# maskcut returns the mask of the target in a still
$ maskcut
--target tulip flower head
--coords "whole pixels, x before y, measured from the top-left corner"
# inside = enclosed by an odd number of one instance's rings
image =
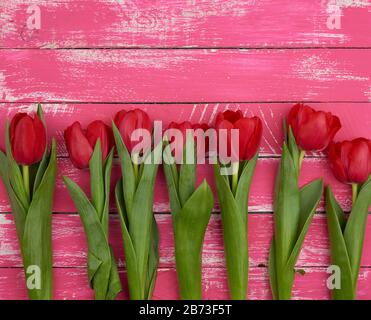
[[[371,141],[364,138],[358,138],[358,139],[336,143],[332,143],[329,148],[329,155],[330,165],[334,174],[339,181],[349,184],[362,184],[367,181],[371,173]]]
[[[172,150],[172,156],[176,158],[176,163],[180,164],[183,160],[183,152],[187,137],[191,134],[197,146],[197,161],[199,160],[204,163],[209,146],[210,136],[207,135],[207,131],[211,128],[205,123],[197,124],[192,124],[187,121],[181,123],[171,122],[166,130],[165,134],[169,140]]]
[[[226,141],[220,141],[222,136],[218,133],[218,148],[219,156],[222,160],[228,156],[230,156],[236,160],[250,160],[254,157],[258,150],[262,136],[262,121],[257,117],[252,117],[250,118],[244,117],[240,110],[236,111],[227,110],[227,111],[218,114],[215,123],[215,127],[218,131],[223,129],[227,132]],[[233,129],[238,129],[238,139],[234,138],[232,134]],[[226,148],[226,152],[221,151]]]
[[[133,134],[135,131],[138,135],[138,137],[151,136],[153,128],[152,123],[147,113],[142,110],[138,109],[128,111],[122,110],[117,113],[114,118],[114,122],[120,133],[124,143],[129,153],[131,153],[134,148],[139,142]],[[144,146],[143,151],[144,152],[152,146],[147,142]]]
[[[195,141],[197,148],[197,155],[198,163],[205,163],[206,159],[210,151],[210,156],[216,155],[216,140],[217,142],[215,131],[210,129],[209,125],[205,123],[198,123],[191,126],[194,131],[194,135]]]
[[[316,111],[310,107],[303,104],[295,104],[289,113],[288,118],[288,125],[291,127],[297,143],[299,147],[302,151],[322,151],[326,149],[332,141],[336,134],[341,128],[341,124],[339,118],[328,112]]]
[[[192,130],[192,125],[190,122],[186,121],[181,123],[171,122],[168,127],[166,131],[166,135],[172,148],[172,156],[176,158],[176,163],[180,164],[183,160],[183,151],[187,136],[189,130]]]
[[[12,120],[10,126],[10,140],[13,157],[18,164],[24,166],[29,166],[38,162],[41,160],[44,154],[46,146],[46,131],[43,123],[37,114],[32,117],[24,113],[18,113]]]
[[[75,167],[82,169],[87,168],[95,147],[97,141],[99,138],[102,152],[102,159],[105,160],[113,145],[113,140],[111,128],[102,121],[98,120],[89,124],[85,132],[82,128],[81,124],[79,122],[75,122],[65,130],[64,135],[67,149],[71,160]]]

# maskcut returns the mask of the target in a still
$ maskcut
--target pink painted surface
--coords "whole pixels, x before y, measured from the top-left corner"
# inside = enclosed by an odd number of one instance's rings
[[[367,0],[341,8],[341,29],[329,29],[326,24],[329,13],[327,0],[278,1],[270,0],[139,1],[79,0],[38,1],[41,11],[41,29],[32,31],[27,28],[27,4],[20,0],[8,0],[0,2],[0,148],[4,146],[4,128],[6,118],[10,118],[18,111],[33,112],[36,102],[43,102],[50,137],[56,137],[58,145],[59,171],[54,204],[53,229],[55,284],[55,299],[91,299],[94,295],[87,285],[86,264],[86,240],[79,217],[61,180],[61,175],[68,175],[88,191],[88,173],[74,168],[68,159],[63,141],[63,129],[74,121],[80,121],[84,125],[97,118],[109,123],[116,111],[137,107],[146,110],[153,120],[162,120],[165,127],[171,121],[213,122],[217,113],[227,109],[241,109],[245,115],[257,115],[263,120],[264,128],[261,154],[251,190],[249,224],[250,270],[249,299],[271,299],[266,266],[273,225],[272,206],[273,187],[282,143],[282,121],[295,101],[311,101],[310,106],[338,114],[344,126],[337,139],[350,139],[358,136],[371,137],[371,2]],[[306,274],[297,276],[294,291],[294,299],[329,299],[329,293],[326,287],[326,269],[329,264],[329,248],[325,215],[321,204],[308,233],[297,267],[305,270]],[[2,184],[0,184],[0,299],[27,299],[20,255],[9,205]],[[165,182],[161,171],[156,186],[154,209],[161,233],[160,252],[161,258],[154,299],[178,299],[171,219]],[[220,216],[217,203],[206,236],[203,255],[204,271],[204,296],[207,300],[228,298]],[[302,184],[321,176],[333,187],[336,195],[345,210],[350,208],[350,189],[336,181],[330,171],[324,154],[311,154],[305,161],[301,178]],[[360,299],[371,299],[371,215],[368,222],[358,293]],[[115,213],[111,217],[111,240],[125,284],[124,259],[119,224]],[[205,176],[214,189],[212,170],[209,166],[198,166],[199,182]],[[113,183],[119,177],[117,159],[113,172]],[[126,286],[120,298],[128,298]]]
[[[229,49],[129,50],[103,49],[49,50],[10,50],[0,50],[0,87],[0,102],[35,101],[124,102],[239,102],[262,101],[294,101],[298,100],[317,101],[358,101],[369,102],[370,96],[371,51],[360,49],[320,49],[316,50],[296,49],[250,50]]]
[[[21,1],[10,0],[0,3],[0,23],[3,33],[0,43],[1,47],[41,48],[80,47],[245,47],[259,47],[344,46],[365,46],[371,44],[371,38],[368,32],[371,28],[369,0],[358,1],[363,5],[352,3],[341,8],[341,29],[329,29],[327,25],[329,4],[329,0],[303,0],[295,4],[290,0],[235,0],[229,1],[221,0],[197,1],[171,0],[121,1],[99,0],[74,0],[38,1],[42,17],[42,28],[38,30],[28,30],[26,22],[29,15],[26,11],[29,5]]]

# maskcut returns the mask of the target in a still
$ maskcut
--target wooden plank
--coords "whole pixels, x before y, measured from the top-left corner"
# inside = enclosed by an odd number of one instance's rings
[[[294,5],[291,0],[252,0],[226,1],[222,0],[184,1],[180,0],[130,1],[90,0],[91,1],[73,0],[37,1],[41,15],[41,29],[31,30],[27,24],[31,14],[26,12],[30,4],[21,1],[13,0],[0,3],[1,47],[37,48],[86,47],[264,47],[331,46],[338,47],[371,46],[371,40],[369,32],[371,25],[369,1],[339,1],[340,24],[338,29],[331,29],[327,23],[331,14],[331,1],[321,0],[303,1]]]
[[[58,300],[80,300],[93,299],[94,295],[92,291],[88,286],[86,270],[82,268],[55,268],[54,273],[55,283],[54,298]],[[305,276],[297,274],[293,291],[293,299],[298,300],[326,300],[330,298],[330,293],[326,286],[326,281],[329,275],[326,272],[326,268],[305,268]],[[27,299],[23,271],[20,269],[8,269],[0,268],[0,299],[5,300],[15,299],[19,300]],[[211,300],[215,300],[228,299],[228,290],[225,269],[215,268],[208,268],[204,270],[203,279],[203,291],[204,299]],[[153,298],[157,300],[179,299],[178,290],[176,277],[176,273],[174,269],[161,269],[159,271]],[[249,298],[252,300],[264,300],[271,299],[271,295],[268,282],[268,276],[266,268],[252,268],[250,272],[249,291]],[[365,300],[371,299],[371,283],[370,279],[371,275],[370,269],[362,268],[360,272],[360,276],[358,288],[358,299]],[[128,299],[128,294],[126,283],[126,278],[124,273],[121,269],[121,274],[124,291],[119,295],[119,299]]]
[[[86,266],[87,245],[83,228],[78,215],[53,214],[53,237],[54,267],[82,267]],[[326,216],[322,214],[315,216],[304,244],[297,267],[318,267],[330,265],[330,258]],[[250,263],[251,267],[267,266],[269,248],[273,232],[273,214],[249,214],[249,247]],[[0,267],[6,268],[21,267],[22,263],[19,252],[13,220],[10,214],[1,214],[0,219]],[[206,235],[203,253],[203,264],[205,268],[221,268],[225,266],[222,230],[220,215],[212,215]],[[175,268],[172,224],[170,215],[155,215],[158,223],[160,232],[160,268]],[[115,256],[120,266],[124,265],[124,260],[121,231],[117,217],[111,217],[110,241],[113,247]],[[368,220],[362,264],[365,267],[371,267],[371,215]]]
[[[178,50],[0,50],[0,102],[43,102],[47,101],[114,102],[216,102],[285,101],[349,101],[370,102],[371,50],[356,49],[352,50],[341,49],[337,50],[322,49],[312,50],[232,50],[226,49]]]
[[[241,104],[237,103],[183,104],[130,104],[126,105],[118,104],[72,104],[62,103],[58,104],[50,103],[43,105],[49,136],[57,138],[57,147],[58,155],[64,157],[68,156],[65,146],[63,135],[64,130],[75,121],[80,121],[84,127],[94,120],[101,119],[110,124],[115,114],[122,109],[129,110],[137,107],[145,110],[153,121],[161,121],[165,130],[171,121],[181,122],[188,121],[195,123],[207,123],[212,126],[218,113],[229,109],[234,110],[239,109],[247,116],[259,116],[263,122],[263,137],[259,154],[264,157],[280,155],[283,138],[283,121],[293,104],[289,103],[267,103]],[[371,124],[371,103],[309,103],[314,109],[330,112],[340,117],[343,127],[336,137],[338,141],[361,136],[371,138],[370,130]],[[4,132],[6,119],[10,119],[18,112],[34,112],[37,105],[30,103],[0,103],[0,126],[0,133]],[[0,139],[0,147],[5,148],[5,139]],[[323,156],[323,154],[316,154],[316,156]]]
[[[280,159],[276,158],[260,158],[255,173],[251,190],[250,201],[250,210],[254,212],[263,212],[272,211],[274,183],[278,166]],[[62,176],[65,175],[77,182],[85,192],[89,192],[90,179],[88,170],[79,170],[74,167],[68,158],[64,158],[58,160],[58,174],[55,193],[54,212],[76,212],[75,208],[67,191],[62,180]],[[318,178],[323,177],[325,182],[331,184],[341,204],[348,210],[350,206],[351,196],[351,189],[348,185],[342,184],[335,179],[325,158],[307,158],[304,163],[300,183],[304,184]],[[157,212],[169,212],[169,204],[166,183],[163,174],[162,169],[160,169],[155,188],[154,210]],[[215,192],[213,170],[211,165],[198,165],[197,180],[199,184],[205,177]],[[0,182],[0,212],[9,212],[10,209],[4,187]],[[112,188],[120,176],[120,169],[117,158],[113,166],[112,179]],[[218,210],[217,203],[214,209]],[[114,201],[112,197],[112,210]]]

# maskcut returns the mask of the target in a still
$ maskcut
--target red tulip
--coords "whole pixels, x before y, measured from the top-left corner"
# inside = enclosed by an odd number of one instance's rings
[[[122,137],[124,143],[130,154],[133,149],[138,143],[138,141],[134,141],[132,135],[134,131],[139,129],[148,131],[151,135],[153,127],[152,123],[147,113],[142,110],[138,109],[133,109],[135,110],[127,111],[123,110],[117,113],[114,118],[114,122],[118,129]],[[147,148],[151,146],[149,145],[144,147]]]
[[[316,111],[310,107],[303,104],[296,104],[291,110],[288,116],[288,123],[291,127],[297,143],[300,148],[305,151],[322,151],[327,148],[337,133],[341,128],[341,124],[339,118],[328,112]]]
[[[43,123],[36,114],[33,118],[24,113],[18,113],[12,120],[10,126],[10,140],[13,156],[16,162],[21,165],[28,166],[38,162],[42,159],[46,146],[46,131]]]
[[[75,166],[80,169],[87,168],[97,141],[99,138],[102,151],[102,159],[105,160],[113,145],[112,140],[113,140],[111,128],[101,121],[97,120],[89,124],[85,133],[83,130],[80,123],[76,122],[66,129],[64,133],[65,140],[70,159]]]
[[[181,123],[171,122],[168,127],[167,130],[171,129],[175,129],[179,130],[181,134],[181,138],[177,136],[169,136],[170,142],[172,146],[172,155],[176,157],[176,161],[177,163],[181,163],[183,152],[184,146],[186,142],[187,132],[187,130],[192,130],[192,125],[190,122],[186,121]]]
[[[248,118],[243,116],[241,110],[235,111],[228,110],[218,114],[216,118],[215,126],[217,130],[223,129],[227,130],[227,141],[224,142],[227,146],[227,155],[220,155],[220,147],[221,143],[219,134],[218,133],[219,151],[219,157],[223,158],[231,155],[233,161],[234,159],[244,160],[249,160],[253,158],[258,150],[262,135],[262,121],[257,117]],[[233,138],[231,134],[232,129],[238,129],[238,141],[232,141]],[[235,147],[238,142],[238,149]]]
[[[210,143],[212,143],[212,139],[215,137],[206,135],[205,134],[204,139],[197,140],[197,138],[195,135],[195,140],[197,144],[197,150],[198,158],[202,158],[201,157],[203,154],[205,158],[208,153],[210,147]],[[203,133],[207,132],[210,128],[209,124],[204,123],[200,123],[202,124],[195,124],[191,127],[195,130],[195,134],[197,134],[197,130],[200,129],[204,132]]]
[[[329,155],[330,165],[336,178],[343,183],[356,184],[362,184],[367,180],[371,173],[371,141],[363,138],[359,138],[352,141],[346,141],[339,143],[332,143],[329,148]]]
[[[171,122],[167,129],[178,129],[181,133],[182,139],[177,139],[173,136],[170,137],[170,143],[172,144],[173,148],[172,154],[175,155],[182,156],[183,151],[186,140],[187,134],[187,130],[193,130],[193,135],[195,142],[197,144],[197,150],[198,158],[201,158],[202,154],[205,157],[209,147],[209,138],[208,136],[197,138],[196,134],[197,134],[196,130],[200,129],[205,133],[210,127],[205,123],[197,124],[193,124],[193,126],[190,122],[187,121],[180,123]],[[175,142],[175,147],[174,145]]]

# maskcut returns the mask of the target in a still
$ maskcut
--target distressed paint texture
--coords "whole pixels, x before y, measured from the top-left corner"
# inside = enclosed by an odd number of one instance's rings
[[[47,50],[22,50],[6,49],[0,51],[0,102],[43,101],[112,102],[239,102],[262,101],[358,101],[369,102],[369,92],[371,81],[371,51],[360,49],[319,49],[315,50],[297,49],[249,50],[230,49],[128,50],[105,49]]]
[[[1,47],[23,48],[104,47],[256,47],[347,46],[371,46],[371,38],[368,32],[371,28],[369,0],[353,1],[341,1],[346,5],[340,5],[341,15],[341,29],[328,29],[327,22],[331,13],[330,0],[303,0],[295,4],[290,0],[210,0],[206,1],[194,0],[145,0],[84,0],[58,0],[51,2],[47,0],[29,1],[13,0],[0,3]],[[26,25],[29,15],[26,10],[32,2],[40,6],[42,17],[42,26],[40,30],[29,30]]]
[[[360,136],[371,138],[371,4],[370,0],[354,1],[341,1],[340,29],[329,29],[327,23],[331,9],[327,0],[230,0],[144,0],[70,0],[40,1],[6,0],[0,2],[0,147],[4,147],[5,121],[17,112],[33,112],[37,101],[43,103],[49,136],[57,138],[59,167],[53,213],[53,243],[56,299],[93,299],[93,293],[88,286],[86,267],[87,244],[80,219],[61,179],[64,174],[75,180],[87,191],[89,186],[88,172],[75,169],[68,158],[63,140],[63,130],[74,121],[80,121],[84,126],[93,120],[101,119],[109,123],[116,112],[122,109],[142,108],[155,120],[162,120],[164,128],[172,121],[205,122],[212,125],[217,113],[229,109],[241,109],[246,116],[257,115],[263,120],[264,130],[259,161],[251,189],[249,224],[250,274],[249,299],[271,299],[266,265],[273,226],[272,210],[274,181],[279,162],[282,140],[282,121],[295,101],[305,101],[315,108],[332,112],[341,118],[343,127],[336,140],[350,139]],[[297,275],[293,295],[294,299],[329,299],[329,292],[326,287],[327,267],[330,262],[326,220],[322,201],[308,233],[297,267],[305,271],[305,275]],[[14,225],[4,187],[0,182],[0,299],[26,299],[27,295]],[[155,299],[178,299],[171,218],[165,181],[161,170],[156,184],[154,208],[160,231],[160,269],[154,295]],[[217,202],[206,235],[203,256],[204,276],[204,296],[207,300],[228,298],[221,223]],[[332,186],[339,201],[346,210],[350,210],[351,194],[350,188],[337,182],[331,173],[324,153],[308,155],[302,170],[301,185],[320,176]],[[358,292],[359,299],[371,299],[371,214],[368,221]],[[111,239],[124,284],[124,292],[119,299],[127,299],[123,250],[119,222],[112,205],[111,224]],[[27,27],[28,9],[31,4],[39,6],[41,14],[41,30],[31,30]],[[198,182],[206,177],[215,192],[211,166],[199,165]],[[115,159],[112,185],[119,178],[120,170]]]

